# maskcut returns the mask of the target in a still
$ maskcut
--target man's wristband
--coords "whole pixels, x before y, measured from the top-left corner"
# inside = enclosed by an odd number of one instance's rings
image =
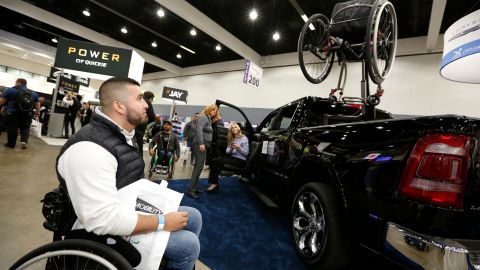
[[[165,219],[163,214],[159,214],[161,215],[158,215],[158,222],[157,231],[160,231],[164,229]]]

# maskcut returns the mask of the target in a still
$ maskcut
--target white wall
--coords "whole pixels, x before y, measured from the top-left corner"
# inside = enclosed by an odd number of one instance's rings
[[[214,103],[215,99],[220,99],[242,107],[267,108],[275,108],[296,99],[309,95],[327,97],[331,88],[335,88],[338,80],[339,66],[335,64],[329,77],[322,84],[315,85],[308,82],[303,76],[298,66],[281,67],[264,69],[263,77],[260,89],[255,89],[242,83],[243,74],[240,64],[237,71],[145,81],[141,84],[143,89],[153,91],[159,98],[164,85],[189,91],[188,105],[205,105]],[[432,115],[437,114],[457,114],[480,117],[480,85],[467,84],[448,81],[440,76],[438,72],[442,54],[429,54],[424,55],[397,57],[392,72],[382,85],[385,91],[379,108],[398,114]],[[360,96],[360,88],[361,68],[360,63],[348,63],[348,75],[345,93],[346,96]],[[157,98],[155,103],[168,104],[168,102]],[[371,92],[375,91],[376,84],[371,84]]]

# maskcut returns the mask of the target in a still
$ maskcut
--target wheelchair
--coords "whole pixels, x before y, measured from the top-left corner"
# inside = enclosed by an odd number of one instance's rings
[[[317,84],[325,80],[331,71],[336,55],[341,68],[337,88],[332,89],[329,95],[329,100],[334,104],[342,99],[347,73],[346,62],[350,61],[357,62],[362,62],[362,80],[361,84],[362,98],[347,98],[347,101],[352,101],[366,105],[377,106],[380,102],[380,97],[384,94],[381,84],[389,74],[392,68],[395,58],[397,38],[397,21],[394,6],[386,0],[353,0],[336,4],[334,8],[330,19],[320,13],[312,15],[304,24],[299,37],[297,46],[299,63],[302,73],[309,82]],[[378,85],[376,93],[370,96],[369,79]],[[334,96],[337,91],[340,97]]]
[[[43,224],[44,228],[53,232],[53,242],[44,245],[31,251],[15,262],[9,269],[12,270],[33,269],[54,270],[75,270],[79,269],[90,270],[131,270],[141,262],[141,255],[136,248],[129,243],[124,237],[113,235],[97,235],[89,233],[84,230],[70,230],[76,219],[76,215],[66,190],[61,186],[47,193],[42,201],[43,203],[42,213],[46,220]],[[162,258],[159,270],[164,269],[168,262],[168,258]]]
[[[153,155],[151,160],[148,175],[148,179],[152,179],[154,173],[157,174],[166,175],[168,179],[172,179],[174,174],[175,168],[174,153],[172,153],[172,155],[167,161],[162,164],[159,164],[158,157],[158,151],[155,145],[154,152],[155,150],[154,155]],[[165,173],[162,169],[161,166],[167,166],[167,170]]]

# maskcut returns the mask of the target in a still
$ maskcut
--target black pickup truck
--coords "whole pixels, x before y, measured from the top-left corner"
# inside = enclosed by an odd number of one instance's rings
[[[344,267],[348,263],[354,247],[360,245],[410,269],[480,269],[480,120],[454,115],[403,118],[395,119],[387,112],[377,109],[372,112],[375,120],[368,120],[362,112],[362,105],[345,102],[333,104],[327,99],[315,97],[305,97],[274,110],[254,129],[245,115],[237,106],[221,101],[216,101],[221,110],[235,110],[245,118],[243,128],[250,141],[250,151],[245,169],[226,166],[224,170],[251,177],[253,183],[262,189],[265,194],[290,211],[292,235],[299,256],[314,269],[336,269]],[[223,153],[226,146],[227,128],[216,128],[213,156]]]

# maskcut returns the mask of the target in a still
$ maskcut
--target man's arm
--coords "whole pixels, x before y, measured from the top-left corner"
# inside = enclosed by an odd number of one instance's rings
[[[177,135],[175,133],[174,136],[175,134],[174,139],[174,149],[176,156],[176,160],[180,157],[181,151],[180,145],[179,143],[179,139]]]
[[[0,106],[4,106],[2,105],[6,104],[7,100],[3,97],[0,97]]]
[[[148,122],[146,123],[150,123],[155,121],[155,115],[152,103],[149,100],[147,103],[148,106],[147,111]]]

